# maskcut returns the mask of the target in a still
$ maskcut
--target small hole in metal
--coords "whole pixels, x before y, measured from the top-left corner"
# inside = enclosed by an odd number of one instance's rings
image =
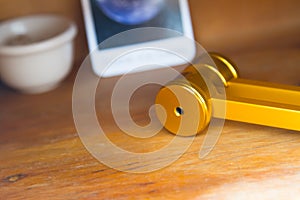
[[[174,111],[176,116],[180,116],[184,114],[184,112],[183,108],[179,107],[176,107]]]

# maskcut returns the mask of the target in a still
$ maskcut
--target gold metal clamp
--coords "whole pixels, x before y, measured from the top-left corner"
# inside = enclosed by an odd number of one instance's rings
[[[188,66],[182,73],[183,77],[178,78],[161,88],[156,97],[156,104],[162,105],[157,107],[156,111],[158,118],[163,124],[166,129],[175,134],[185,136],[194,135],[204,130],[208,125],[212,117],[217,118],[224,118],[230,120],[263,125],[293,130],[300,131],[300,87],[250,80],[239,78],[236,68],[229,59],[217,54],[212,53],[210,56],[216,65],[218,70],[211,66],[206,64],[198,66]],[[199,71],[200,68],[210,68],[221,81],[224,85],[226,95],[226,99],[210,97],[208,88]],[[221,108],[224,104],[226,108],[226,114]]]

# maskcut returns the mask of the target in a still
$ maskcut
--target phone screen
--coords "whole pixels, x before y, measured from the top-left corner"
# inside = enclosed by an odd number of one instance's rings
[[[90,0],[91,3],[92,13],[94,20],[94,24],[96,32],[97,42],[99,44],[110,37],[121,32],[136,28],[147,27],[155,27],[166,28],[174,30],[178,32],[183,33],[183,28],[182,21],[179,4],[178,0],[164,0],[164,5],[160,10],[155,17],[141,24],[135,25],[128,25],[120,23],[112,19],[106,15],[104,13],[99,5],[99,0]],[[101,49],[118,47],[128,45],[150,41],[155,40],[165,39],[171,37],[175,37],[170,35],[142,35],[139,37],[135,37],[134,39],[130,38],[130,40],[116,41],[110,41],[109,46],[101,46]]]

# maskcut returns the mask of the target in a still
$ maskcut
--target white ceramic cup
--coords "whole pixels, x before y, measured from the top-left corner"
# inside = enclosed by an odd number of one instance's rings
[[[27,16],[5,21],[0,24],[0,77],[7,85],[24,93],[40,93],[48,91],[56,87],[68,74],[72,68],[74,57],[74,53],[73,40],[77,33],[77,27],[73,22],[64,17],[56,15],[45,14],[43,15],[37,15]]]

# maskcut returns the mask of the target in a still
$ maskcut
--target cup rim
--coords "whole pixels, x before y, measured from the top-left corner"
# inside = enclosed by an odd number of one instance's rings
[[[31,15],[27,16],[19,17],[7,20],[1,23],[0,22],[0,27],[6,25],[17,22],[22,20],[39,19],[48,19],[50,18],[57,19],[65,23],[67,28],[58,34],[52,37],[50,37],[41,41],[33,43],[22,45],[12,45],[14,46],[6,45],[0,45],[0,55],[23,55],[47,50],[63,44],[72,40],[73,40],[77,33],[78,32],[76,24],[68,18],[61,15],[53,14],[34,14],[36,15]]]

